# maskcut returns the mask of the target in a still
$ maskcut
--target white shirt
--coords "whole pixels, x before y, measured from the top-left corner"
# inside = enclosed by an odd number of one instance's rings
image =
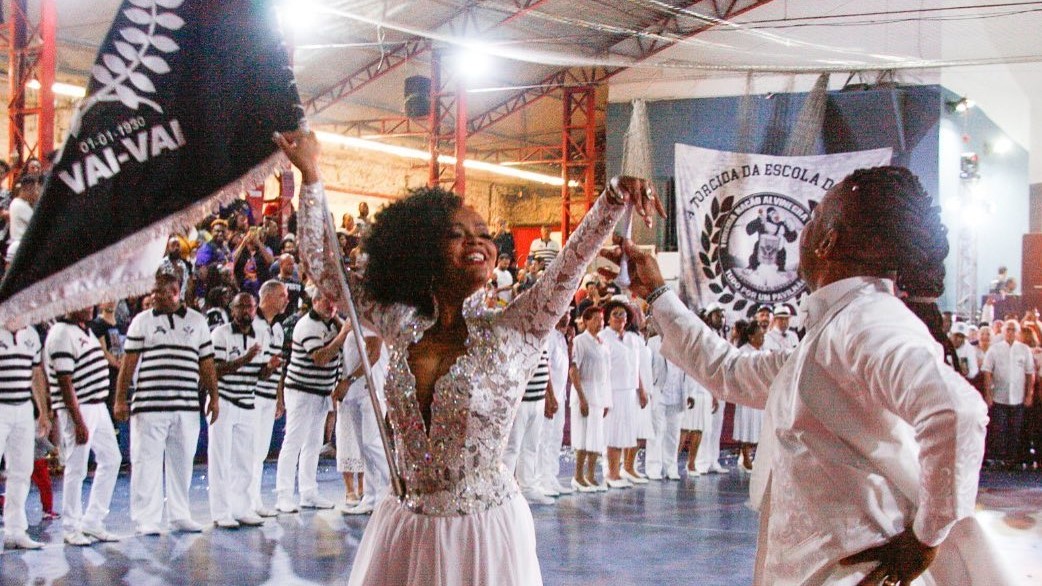
[[[612,391],[625,391],[636,390],[639,384],[640,355],[642,343],[637,335],[630,332],[624,332],[623,337],[610,328],[604,328],[599,334],[599,338],[610,351],[610,384]]]
[[[389,361],[389,349],[381,342],[380,355],[376,362],[370,365],[377,394],[383,409],[384,401],[384,387]],[[352,332],[346,338],[343,347],[343,371],[342,376],[345,380],[361,367],[361,357],[357,349],[356,335]],[[351,383],[345,395],[345,400],[368,400],[368,394],[367,381],[363,375]],[[364,339],[373,338],[379,338],[378,334],[363,326],[362,331]]]
[[[11,202],[9,212],[10,238],[6,254],[6,258],[8,262],[12,261],[30,221],[33,213],[33,207],[23,199],[15,197]]]
[[[550,380],[555,396],[559,404],[563,405],[568,375],[569,363],[568,343],[564,334],[555,328],[548,336],[546,344],[546,350],[549,356]]]
[[[979,375],[979,367],[977,361],[977,347],[971,345],[968,341],[964,341],[962,345],[956,349],[956,354],[960,362],[960,371],[965,368],[967,379],[973,379]]]
[[[547,266],[560,252],[561,248],[559,244],[552,239],[545,242],[540,238],[533,241],[530,247],[529,256],[543,261]]]
[[[573,342],[573,355],[572,360],[578,370],[583,392],[587,402],[592,407],[611,407],[613,403],[611,393],[610,373],[611,369],[611,357],[607,346],[588,332],[584,332],[576,337]]]
[[[504,302],[509,303],[512,298],[512,291],[509,287],[514,284],[514,279],[511,273],[507,270],[502,270],[498,268],[493,270],[493,275],[495,279],[497,288],[507,287],[508,288],[497,293],[498,298]]]
[[[1029,346],[1015,340],[1012,345],[1008,344],[1004,338],[993,342],[986,354],[981,370],[992,374],[992,396],[995,403],[1006,405],[1018,405],[1023,403],[1025,398],[1025,384],[1027,376],[1034,372],[1034,363]]]
[[[696,389],[696,385],[692,384],[688,376],[677,366],[664,358],[661,353],[662,341],[661,336],[654,336],[648,340],[647,347],[651,354],[654,386],[658,401],[663,405],[675,406],[684,403],[687,397]]]
[[[912,527],[918,539],[929,545],[941,544],[957,520],[973,516],[987,418],[985,405],[976,391],[943,360],[942,350],[925,327],[894,294],[891,280],[857,277],[835,282],[814,292],[804,303],[808,334],[794,352],[744,355],[711,332],[673,293],[667,293],[654,302],[653,317],[663,336],[663,353],[722,399],[766,410],[758,460],[751,486],[753,504],[760,504],[766,492],[770,501],[763,555],[763,577],[767,584],[857,584],[871,569],[870,565],[838,566],[838,560],[879,544]]]
[[[799,343],[799,339],[795,332],[788,330],[783,331],[776,328],[772,328],[765,333],[764,342],[762,349],[769,351],[790,351],[796,348]]]

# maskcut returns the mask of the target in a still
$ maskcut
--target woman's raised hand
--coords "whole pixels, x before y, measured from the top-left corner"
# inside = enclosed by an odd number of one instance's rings
[[[306,130],[298,130],[284,133],[277,132],[273,134],[273,140],[283,151],[294,165],[301,171],[304,185],[317,183],[320,179],[318,163],[318,158],[320,151],[320,146],[314,132]]]
[[[632,203],[637,214],[642,218],[648,227],[652,225],[654,213],[665,218],[665,211],[650,180],[628,176],[616,176],[611,179],[605,191],[610,198],[619,202]]]

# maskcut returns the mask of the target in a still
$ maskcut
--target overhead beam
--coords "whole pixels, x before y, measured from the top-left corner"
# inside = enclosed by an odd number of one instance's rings
[[[613,56],[625,56],[637,61],[642,61],[674,45],[681,40],[691,37],[717,26],[714,19],[727,20],[769,3],[773,0],[697,0],[686,7],[657,20],[637,34],[620,38],[604,51]],[[480,132],[559,90],[564,87],[600,85],[627,68],[597,66],[557,70],[524,90],[520,90],[493,107],[467,121],[469,134]],[[712,19],[701,19],[681,13],[696,6],[707,8]]]
[[[313,97],[303,103],[306,116],[314,116],[379,79],[417,57],[428,53],[432,48],[432,42],[424,37],[409,35],[404,41],[398,42],[394,48],[383,53],[380,58],[371,61]],[[516,10],[505,18],[489,26],[481,27],[474,16],[474,10],[479,7],[478,3],[469,3],[446,20],[437,25],[434,29],[449,28],[455,36],[462,36],[472,30],[477,34],[482,34],[512,21],[543,4],[548,0],[513,0]]]

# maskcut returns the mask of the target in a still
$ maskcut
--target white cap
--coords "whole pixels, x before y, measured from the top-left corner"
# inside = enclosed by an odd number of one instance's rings
[[[957,322],[952,325],[951,330],[951,334],[956,335],[961,335],[966,336],[969,332],[969,327],[966,323],[962,322]]]
[[[705,308],[705,315],[708,315],[714,312],[719,311],[724,311],[724,307],[720,304],[716,302],[710,302]]]
[[[782,304],[775,307],[773,313],[774,317],[792,317],[792,312],[787,305]]]

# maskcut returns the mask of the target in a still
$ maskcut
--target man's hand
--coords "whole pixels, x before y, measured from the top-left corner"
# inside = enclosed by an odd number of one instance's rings
[[[559,405],[553,393],[547,393],[544,408],[544,417],[552,420],[559,408]]]
[[[282,418],[285,413],[285,404],[283,400],[278,400],[276,403],[275,415],[274,416],[276,420]]]
[[[219,408],[218,401],[212,399],[207,402],[206,413],[209,417],[209,421],[210,425],[214,424],[218,418],[219,412]]]
[[[918,540],[910,528],[881,545],[871,548],[843,559],[839,564],[848,566],[877,560],[880,564],[860,582],[857,586],[876,586],[881,583],[904,586],[911,586],[913,580],[925,572],[936,556],[937,548],[925,545]]]
[[[260,351],[260,345],[256,343],[250,347],[243,355],[244,359],[244,363],[250,362]]]
[[[115,399],[113,407],[113,415],[115,420],[119,422],[126,421],[129,417],[129,410],[127,402],[125,399]]]
[[[627,257],[628,268],[631,283],[629,288],[631,292],[643,298],[647,297],[651,292],[665,284],[657,262],[653,256],[642,251],[630,240],[623,240],[619,235],[613,235],[613,242],[614,246],[610,249],[601,251],[600,255],[618,265],[624,252]],[[600,268],[600,273],[612,280],[617,274],[607,268]]]
[[[78,445],[82,445],[86,444],[89,438],[89,432],[85,424],[82,421],[74,423],[74,429],[75,443]]]
[[[36,436],[40,438],[46,437],[49,435],[51,428],[51,423],[49,415],[41,414],[36,423]]]

